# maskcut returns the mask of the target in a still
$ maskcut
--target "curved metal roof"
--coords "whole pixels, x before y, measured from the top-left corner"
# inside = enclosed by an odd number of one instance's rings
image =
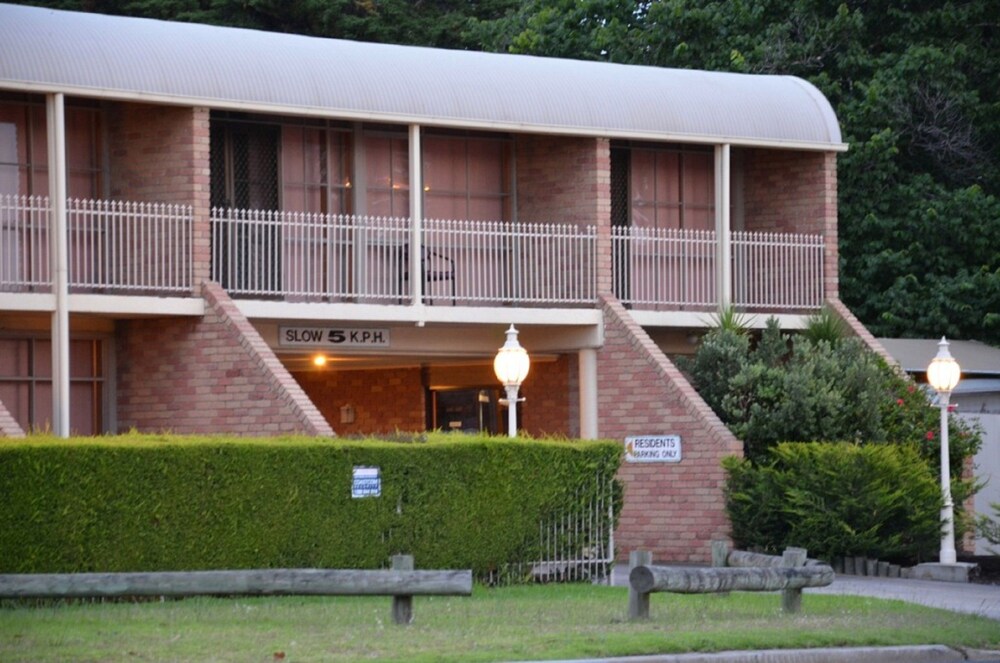
[[[431,125],[696,142],[773,145],[822,150],[844,150],[836,117],[827,99],[811,84],[791,76],[746,75],[366,43],[184,23],[60,11],[24,6],[0,5],[0,88],[124,99],[138,99],[213,107]]]

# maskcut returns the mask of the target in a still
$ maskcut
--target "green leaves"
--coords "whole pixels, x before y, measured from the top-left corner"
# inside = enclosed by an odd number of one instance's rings
[[[295,438],[255,439],[132,435],[64,441],[37,437],[0,443],[0,493],[5,507],[0,512],[0,571],[17,572],[117,571],[287,567],[378,568],[394,553],[412,553],[422,568],[472,568],[479,575],[509,563],[539,558],[539,522],[579,517],[582,504],[593,494],[595,481],[613,486],[622,451],[619,443],[433,435],[423,444]],[[360,499],[351,498],[352,469],[359,465],[382,469],[382,497]],[[615,508],[620,510],[620,489],[616,488]]]
[[[725,466],[728,475],[726,495],[736,546],[776,551],[788,546],[806,547],[813,556],[828,559],[839,556],[860,555],[909,563],[934,554],[940,539],[939,511],[942,497],[934,475],[913,445],[863,445],[836,443],[783,443],[771,449],[764,461],[756,465],[745,460],[727,459]]]

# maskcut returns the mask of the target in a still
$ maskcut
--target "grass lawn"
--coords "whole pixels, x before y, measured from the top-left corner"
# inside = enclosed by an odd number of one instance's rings
[[[778,593],[735,593],[729,596],[652,594],[650,621],[630,624],[626,619],[627,589],[579,584],[486,589],[477,586],[472,597],[414,597],[414,625],[397,627],[390,620],[391,598],[374,597],[201,598],[133,603],[0,603],[0,660],[7,661],[435,661],[499,661],[614,656],[693,651],[937,643],[1000,649],[1000,627],[996,621],[893,601],[805,592],[801,615],[783,616]]]

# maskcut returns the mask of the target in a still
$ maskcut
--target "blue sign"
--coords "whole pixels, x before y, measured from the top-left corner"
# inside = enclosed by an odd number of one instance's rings
[[[380,469],[377,467],[360,467],[353,467],[352,494],[352,498],[377,497],[381,496],[381,484]]]

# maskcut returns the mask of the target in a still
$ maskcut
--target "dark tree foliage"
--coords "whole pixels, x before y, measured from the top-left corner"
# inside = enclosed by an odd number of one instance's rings
[[[834,104],[849,151],[839,158],[841,296],[874,333],[887,336],[975,338],[1000,345],[1000,198],[1000,62],[1000,20],[994,3],[983,0],[964,2],[874,0],[839,2],[816,0],[665,0],[657,2],[620,2],[609,0],[531,0],[499,20],[474,22],[473,31],[486,49],[672,67],[796,75],[815,83]]]
[[[69,10],[213,24],[307,35],[386,43],[396,43],[462,49],[479,49],[479,44],[469,40],[465,27],[470,20],[486,20],[500,16],[522,4],[514,0],[40,0],[20,3]]]
[[[1000,345],[1000,150],[1000,57],[1000,15],[993,0],[950,1],[932,0],[659,0],[111,0],[50,0],[30,3],[57,8],[208,23],[359,40],[531,54],[670,67],[797,75],[814,83],[834,103],[849,150],[839,158],[841,297],[876,335],[973,338]]]

